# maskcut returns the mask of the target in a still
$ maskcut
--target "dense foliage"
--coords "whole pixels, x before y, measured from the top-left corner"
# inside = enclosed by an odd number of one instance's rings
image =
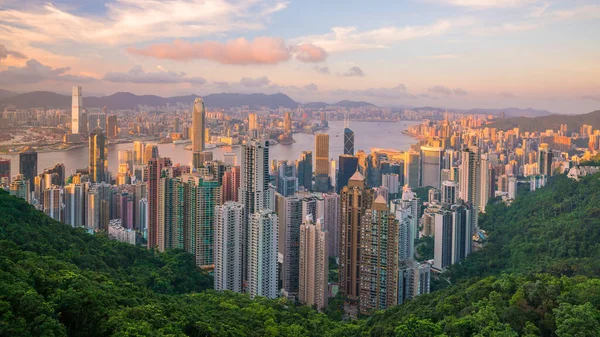
[[[51,220],[22,201],[0,192],[0,336],[360,336],[595,336],[600,335],[600,255],[600,174],[576,182],[563,176],[553,178],[548,187],[520,196],[509,208],[501,203],[490,204],[480,223],[489,233],[489,242],[483,250],[476,253],[444,275],[450,286],[397,307],[352,322],[342,322],[343,297],[337,296],[324,315],[309,307],[298,307],[285,300],[250,299],[246,295],[212,292],[211,278],[196,268],[192,257],[180,251],[160,253],[112,241],[100,235],[93,236]],[[429,244],[423,241],[423,247],[429,249]]]

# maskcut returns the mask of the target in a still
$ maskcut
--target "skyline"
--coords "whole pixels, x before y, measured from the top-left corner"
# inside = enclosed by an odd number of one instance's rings
[[[0,37],[0,88],[17,92],[44,90],[67,92],[74,85],[85,86],[84,95],[107,95],[119,91],[166,96],[228,92],[251,93],[284,93],[301,102],[320,101],[333,102],[345,99],[364,100],[382,106],[434,106],[452,108],[499,108],[510,107],[544,109],[557,113],[585,113],[598,109],[600,101],[600,47],[597,43],[600,27],[600,5],[598,1],[476,0],[434,0],[387,3],[365,9],[358,1],[351,1],[343,8],[330,3],[266,0],[232,2],[223,0],[157,1],[119,0],[93,4],[82,4],[69,0],[21,3],[13,0],[0,0],[0,30],[8,32]]]

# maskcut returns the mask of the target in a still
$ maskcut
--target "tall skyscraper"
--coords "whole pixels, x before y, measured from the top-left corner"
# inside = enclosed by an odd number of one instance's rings
[[[354,155],[354,132],[348,127],[347,126],[344,130],[344,150],[343,154],[348,155]]]
[[[96,128],[89,136],[89,169],[90,181],[94,183],[103,182],[107,182],[108,164],[108,146],[105,135],[100,128]]]
[[[294,162],[288,161],[277,161],[277,167],[276,184],[277,192],[285,196],[290,196],[295,194],[298,189],[298,181],[296,173],[296,166]]]
[[[214,262],[215,266],[214,273],[214,282],[215,290],[230,290],[238,293],[242,292],[242,235],[243,219],[244,213],[242,204],[230,201],[215,207],[214,250]]]
[[[452,214],[449,210],[443,208],[434,214],[435,227],[434,244],[434,269],[443,270],[447,267],[452,264],[452,252],[453,248],[452,243],[452,221],[453,223]]]
[[[371,207],[367,208],[361,220],[360,241],[360,301],[359,306],[361,313],[368,313],[373,310],[381,310],[395,305],[397,301],[398,239],[397,229],[398,228],[394,214],[389,212],[386,200],[381,196],[377,196]]]
[[[105,133],[107,129],[107,124],[106,126],[107,121],[106,114],[105,112],[92,112],[94,113],[89,113],[87,117],[88,121],[88,129],[91,133],[92,132],[97,128],[101,128]]]
[[[261,296],[273,299],[277,297],[278,246],[278,219],[277,214],[269,210],[262,209],[251,215],[248,236],[248,257],[247,261],[248,279],[248,292],[253,299],[256,296]]]
[[[282,196],[277,198],[277,211],[279,223],[279,251],[283,256],[282,281],[282,287],[288,296],[296,296],[298,293],[300,241],[300,228],[303,222],[302,201],[298,196],[290,196],[286,197]]]
[[[397,304],[401,304],[420,295],[426,294],[430,292],[430,279],[431,267],[429,263],[419,263],[414,260],[407,260],[400,263],[398,275],[398,297]]]
[[[115,115],[108,115],[106,123],[107,127],[106,134],[107,138],[111,139],[115,139],[117,136],[118,131],[117,116]]]
[[[420,157],[420,153],[411,149],[407,152],[405,152],[404,171],[404,184],[409,186],[412,188],[416,188],[421,187],[421,183],[420,174],[421,170],[420,166],[421,162]]]
[[[56,186],[54,185],[49,188],[43,191],[44,195],[44,202],[43,207],[44,213],[55,220],[59,221],[64,222],[64,196],[62,187]]]
[[[312,178],[313,170],[312,151],[302,151],[302,152],[297,162],[298,185],[304,187],[304,190],[308,191],[312,191]]]
[[[459,193],[459,184],[453,181],[443,181],[442,183],[441,194],[441,202],[445,204],[454,204],[458,201]]]
[[[342,189],[340,197],[341,204],[340,215],[340,233],[339,266],[340,292],[346,296],[351,301],[358,302],[360,293],[360,278],[359,280],[361,258],[360,254],[361,238],[361,220],[366,211],[373,203],[373,191],[366,188],[365,180],[358,170],[350,179],[347,186]]]
[[[134,169],[135,158],[134,157],[134,152],[131,150],[121,150],[119,151],[118,152],[118,163],[121,164],[127,164],[128,168],[132,173]]]
[[[258,130],[258,122],[256,113],[250,113],[248,116],[249,123],[248,126],[248,130],[250,131],[250,135],[252,135],[252,131],[253,132]]]
[[[331,192],[323,195],[323,209],[322,214],[323,220],[323,224],[328,233],[327,238],[328,242],[328,246],[327,250],[330,257],[338,256],[339,248],[340,231],[339,227],[340,213],[340,196],[335,193]]]
[[[287,133],[291,134],[292,130],[292,121],[291,114],[290,112],[286,112],[284,115],[284,132]]]
[[[552,171],[553,154],[547,143],[543,143],[539,145],[538,154],[538,166],[539,174],[544,175],[551,176],[553,172]]]
[[[8,186],[10,185],[11,169],[11,163],[10,159],[8,159],[0,158],[0,187],[4,186],[2,185]]]
[[[225,172],[222,179],[223,184],[222,185],[222,189],[223,203],[227,201],[238,201],[240,184],[240,166],[232,166],[231,169]]]
[[[199,151],[202,152],[205,148],[204,144],[205,138],[204,134],[206,125],[205,122],[205,106],[202,98],[196,98],[194,102],[192,118],[192,151],[195,152]]]
[[[80,122],[79,118],[81,113],[82,105],[82,86],[72,86],[72,101],[71,124],[71,128],[72,134],[79,134]]]
[[[145,146],[143,164],[148,166],[148,162],[152,159],[156,159],[160,157],[159,156],[158,146],[154,144],[148,144]]]
[[[451,207],[452,217],[452,264],[457,263],[466,258],[472,252],[472,234],[473,230],[471,227],[473,223],[472,218],[472,212],[477,212],[477,210],[472,210],[463,203],[454,205]]]
[[[479,211],[483,213],[484,212],[489,200],[492,195],[491,183],[493,176],[490,167],[487,154],[483,154],[480,158],[479,169],[479,180],[478,184],[479,192],[479,199],[476,204],[479,206]]]
[[[148,165],[148,220],[147,239],[148,243],[147,247],[150,249],[159,248],[159,237],[160,233],[159,228],[159,210],[161,203],[159,203],[159,187],[162,170],[167,167],[171,167],[171,162],[169,158],[154,158],[149,160]]]
[[[37,168],[38,158],[38,154],[31,146],[27,146],[19,155],[19,173],[22,174],[25,179],[29,181],[29,185],[30,191],[34,191],[34,178],[37,174],[38,170]]]
[[[314,305],[319,310],[327,306],[328,300],[328,276],[329,272],[328,259],[329,254],[328,249],[328,233],[323,223],[318,219],[315,223],[310,216],[304,222],[300,228],[299,257],[299,289],[298,298],[301,303],[312,306]]]
[[[329,188],[329,134],[317,134],[315,138],[315,191],[320,192],[327,192]]]
[[[85,223],[86,211],[85,204],[86,190],[87,184],[75,184],[73,183],[66,186],[64,190],[65,196],[64,195],[65,203],[65,223],[70,225],[73,227],[84,227]]]
[[[147,163],[148,162],[144,162],[144,156],[145,146],[144,142],[140,141],[134,141],[134,150],[133,148],[134,164],[137,165],[146,165]],[[133,166],[131,169],[133,170]]]
[[[443,167],[443,148],[439,147],[435,147],[421,146],[421,186],[430,186],[439,189],[441,184],[441,171]]]
[[[470,147],[461,152],[461,165],[459,170],[460,174],[459,181],[459,198],[468,203],[474,205],[478,205],[480,188],[479,184],[480,180],[479,175],[480,157],[479,148],[475,147]]]
[[[358,159],[356,156],[344,154],[339,156],[339,163],[338,167],[339,167],[337,178],[337,191],[339,194],[343,187],[348,185],[349,180],[354,174],[358,169]]]
[[[18,174],[15,178],[10,184],[9,191],[10,195],[26,200],[29,204],[30,200],[30,181],[25,178],[24,174]]]

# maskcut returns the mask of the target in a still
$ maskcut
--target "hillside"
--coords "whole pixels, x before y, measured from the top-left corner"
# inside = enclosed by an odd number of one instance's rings
[[[580,127],[584,124],[591,125],[595,128],[600,128],[600,109],[586,114],[574,115],[552,115],[533,118],[523,117],[518,117],[502,119],[497,119],[492,123],[485,126],[490,127],[497,128],[502,130],[506,130],[519,127],[520,131],[533,132],[541,132],[550,129],[558,130],[561,124],[567,124],[568,131],[572,131],[579,132]]]
[[[6,98],[9,97],[16,95],[17,94],[10,91],[1,89],[0,90],[0,99]]]
[[[600,335],[600,254],[600,174],[575,182],[563,176],[554,177],[546,188],[520,196],[509,208],[499,203],[492,204],[480,223],[490,234],[489,244],[445,275],[454,285],[396,307],[353,322],[343,323],[307,307],[298,307],[284,300],[249,299],[246,295],[210,291],[211,279],[195,268],[192,257],[182,252],[153,253],[141,248],[110,241],[100,235],[92,236],[51,220],[22,201],[0,190],[0,332],[0,336],[342,336],[590,336]]]

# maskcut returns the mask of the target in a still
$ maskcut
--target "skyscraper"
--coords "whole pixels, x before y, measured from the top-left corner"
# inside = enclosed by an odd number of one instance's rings
[[[249,123],[248,124],[248,129],[250,132],[251,138],[252,136],[252,132],[258,130],[258,124],[257,117],[256,113],[250,113],[248,116]]]
[[[322,309],[327,306],[328,300],[328,255],[329,255],[327,242],[329,235],[323,223],[318,219],[315,223],[310,216],[302,222],[300,229],[299,266],[299,290],[298,297],[300,302],[307,305],[314,306],[318,309]]]
[[[143,164],[148,166],[148,162],[152,159],[156,159],[160,157],[159,156],[158,146],[153,144],[148,144],[145,146]]]
[[[323,220],[323,224],[328,233],[327,238],[328,242],[328,246],[327,250],[330,257],[338,256],[339,248],[340,231],[339,227],[340,211],[340,196],[335,193],[331,192],[323,195],[323,209],[322,214]]]
[[[89,169],[90,181],[94,183],[107,181],[108,165],[108,145],[102,129],[97,128],[89,135]]]
[[[259,296],[271,298],[277,298],[278,235],[278,219],[277,214],[269,210],[262,209],[251,215],[248,236],[248,257],[247,261],[248,281],[248,292],[252,298]]]
[[[0,187],[2,187],[4,182],[6,186],[10,185],[11,169],[11,163],[10,159],[8,159],[0,158]]]
[[[29,185],[30,191],[34,191],[34,178],[37,174],[37,170],[38,156],[37,152],[33,150],[32,146],[27,146],[19,155],[19,173],[22,174],[25,179],[29,181]]]
[[[315,137],[315,156],[316,160],[315,173],[315,191],[320,192],[327,192],[329,188],[329,134],[317,134]]]
[[[298,189],[298,180],[296,174],[296,166],[294,162],[288,161],[277,161],[277,169],[276,184],[277,192],[285,196],[290,196],[296,193]]]
[[[222,185],[222,191],[223,203],[227,201],[238,201],[239,194],[240,180],[240,166],[232,166],[231,169],[225,172],[222,179],[223,184]]]
[[[158,248],[160,240],[159,239],[159,222],[158,215],[160,203],[159,202],[159,187],[162,170],[167,167],[171,167],[171,162],[169,158],[154,158],[149,160],[148,165],[148,225],[147,234],[148,248],[151,249]]]
[[[242,292],[242,234],[243,218],[244,214],[243,209],[243,205],[236,202],[226,202],[225,204],[215,207],[214,250],[214,262],[215,266],[214,273],[214,282],[215,290],[230,290],[238,293]]]
[[[459,193],[459,184],[453,181],[443,181],[442,183],[441,194],[441,202],[447,204],[453,204],[457,202],[458,201]]]
[[[64,219],[65,223],[70,225],[73,227],[85,227],[85,217],[87,209],[84,207],[85,203],[86,189],[87,184],[75,184],[73,183],[66,186],[64,190],[65,208],[65,215]]]
[[[430,186],[439,189],[441,184],[441,171],[443,167],[443,148],[439,147],[435,147],[421,146],[421,185],[425,187]]]
[[[421,182],[420,175],[421,177],[420,160],[420,153],[411,149],[407,152],[405,152],[404,171],[404,184],[409,186],[412,188],[416,188],[421,187]]]
[[[459,170],[460,174],[459,181],[459,198],[468,203],[475,205],[477,205],[480,199],[479,194],[480,191],[479,186],[480,179],[479,174],[480,159],[479,148],[475,147],[470,147],[461,152],[461,165]]]
[[[192,118],[192,151],[195,152],[200,151],[204,151],[205,147],[204,145],[205,139],[204,133],[205,129],[205,106],[202,98],[196,98],[194,102]]]
[[[79,134],[80,123],[79,119],[82,107],[82,86],[72,86],[72,101],[71,124],[71,130],[72,134]]]
[[[313,170],[312,151],[302,151],[299,158],[297,162],[298,185],[304,187],[304,190],[308,191],[312,191],[312,178]]]
[[[300,228],[303,222],[302,211],[302,200],[296,196],[291,196],[287,197],[278,197],[277,201],[277,213],[279,217],[279,251],[283,256],[282,280],[283,282],[282,287],[288,296],[296,296],[298,293],[299,267],[300,241]]]
[[[136,165],[146,165],[147,163],[148,162],[144,162],[144,156],[145,146],[144,142],[140,141],[134,141],[134,151],[133,149],[134,163]],[[133,170],[133,166],[131,169]]]
[[[284,115],[284,132],[286,133],[290,133],[291,135],[292,129],[292,121],[291,114],[290,112],[286,112]]]
[[[117,136],[118,131],[117,116],[115,115],[108,115],[106,123],[107,127],[106,134],[107,138],[111,139],[115,139]]]
[[[350,301],[356,302],[359,300],[360,288],[359,270],[361,261],[360,251],[361,241],[361,220],[366,211],[373,203],[373,191],[366,188],[364,176],[357,171],[350,179],[347,186],[342,189],[340,197],[341,204],[340,215],[340,233],[339,266],[340,290]]]
[[[434,242],[434,269],[443,270],[447,267],[452,264],[452,252],[453,248],[452,243],[452,221],[453,223],[452,213],[448,210],[443,208],[434,214],[435,227]]]
[[[539,174],[544,175],[551,176],[553,172],[552,171],[553,154],[549,147],[548,143],[543,143],[539,145],[538,154],[538,166]]]
[[[457,263],[466,258],[472,252],[472,234],[473,230],[471,227],[473,223],[472,218],[472,212],[477,212],[477,210],[471,210],[468,206],[463,203],[459,204],[456,204],[451,207],[452,217],[452,264]]]
[[[339,156],[339,167],[337,179],[337,191],[339,194],[343,187],[348,186],[348,181],[354,174],[358,169],[358,159],[356,156],[344,154]]]
[[[344,130],[344,150],[343,154],[348,155],[354,155],[354,132],[348,127],[347,126]]]

